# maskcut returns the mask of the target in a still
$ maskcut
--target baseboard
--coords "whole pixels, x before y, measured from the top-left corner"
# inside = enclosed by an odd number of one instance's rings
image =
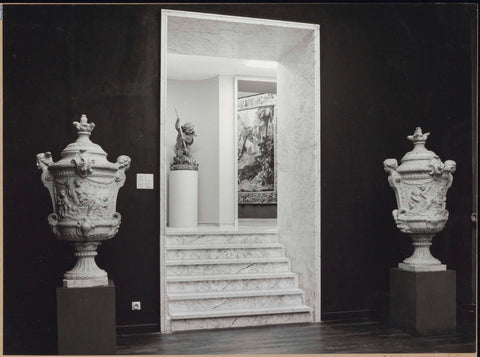
[[[389,312],[388,309],[365,309],[361,310],[342,311],[328,312],[323,312],[321,315],[321,321],[339,321],[354,320],[365,319],[374,320],[387,321]],[[458,323],[470,323],[475,321],[476,317],[476,304],[457,304],[457,319]]]
[[[328,312],[323,312],[321,315],[321,321],[337,321],[352,320],[367,319],[377,318],[380,314],[382,310],[374,309],[365,309],[361,310],[342,311]]]
[[[117,325],[116,328],[117,335],[125,335],[134,334],[151,333],[160,332],[160,324],[136,324],[134,325]]]

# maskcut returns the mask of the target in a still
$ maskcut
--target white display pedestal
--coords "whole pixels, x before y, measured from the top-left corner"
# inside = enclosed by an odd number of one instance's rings
[[[169,174],[169,193],[168,197],[169,205],[168,209],[169,227],[198,227],[198,171],[190,170],[172,170]]]

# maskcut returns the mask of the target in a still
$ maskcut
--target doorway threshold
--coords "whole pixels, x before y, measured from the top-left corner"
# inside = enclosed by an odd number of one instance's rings
[[[184,235],[207,234],[256,234],[265,233],[274,234],[278,233],[277,224],[277,219],[238,219],[238,225],[212,224],[201,223],[196,227],[166,227],[165,235]]]

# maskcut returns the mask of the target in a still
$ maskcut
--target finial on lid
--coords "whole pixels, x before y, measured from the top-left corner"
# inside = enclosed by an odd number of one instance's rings
[[[414,134],[412,135],[407,136],[407,139],[413,142],[414,144],[419,143],[425,143],[427,139],[430,134],[429,132],[426,133],[422,133],[422,129],[419,127],[418,126],[415,130]]]
[[[86,121],[88,120],[86,115],[84,114],[83,113],[80,119],[80,122],[75,121],[73,124],[79,133],[80,132],[86,132],[91,133],[93,130],[95,126],[95,125],[93,122],[89,123]]]

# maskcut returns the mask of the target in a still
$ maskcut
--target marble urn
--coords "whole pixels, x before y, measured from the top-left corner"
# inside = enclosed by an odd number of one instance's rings
[[[116,210],[116,201],[118,192],[125,182],[125,171],[129,168],[131,160],[128,156],[119,156],[116,162],[112,163],[107,160],[107,154],[101,147],[90,140],[90,136],[95,126],[95,123],[88,123],[86,115],[82,115],[80,122],[73,122],[78,134],[77,140],[67,146],[61,153],[61,159],[54,163],[50,152],[38,154],[36,158],[38,168],[42,170],[41,179],[45,187],[49,190],[52,201],[53,211],[48,217],[48,221],[55,236],[72,244],[77,258],[75,266],[64,274],[63,287],[88,287],[109,285],[107,273],[96,265],[94,258],[97,254],[96,250],[102,241],[113,238],[118,231],[121,221],[121,215]]]
[[[426,141],[430,133],[422,133],[422,129],[417,127],[413,135],[407,136],[408,140],[413,141],[414,149],[403,156],[399,167],[396,159],[388,159],[384,161],[384,169],[389,174],[388,181],[395,193],[398,208],[393,210],[392,214],[398,228],[401,232],[410,234],[413,241],[414,251],[412,255],[399,264],[400,269],[410,271],[439,271],[446,270],[446,266],[437,259],[433,257],[430,251],[433,236],[444,229],[449,214],[446,208],[446,199],[447,191],[451,186],[456,165],[454,161],[448,160],[443,163],[436,154],[425,147]]]

